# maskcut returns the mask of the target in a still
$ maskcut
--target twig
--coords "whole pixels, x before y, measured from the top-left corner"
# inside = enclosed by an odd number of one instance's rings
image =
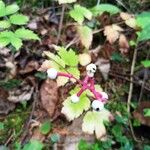
[[[66,45],[66,49],[70,47],[72,45],[78,42],[79,40],[80,39],[76,37]]]
[[[61,33],[63,22],[65,9],[65,5],[62,5],[62,9],[60,21],[59,26],[57,40],[57,44],[58,44],[60,39]]]
[[[130,84],[128,97],[127,104],[127,109],[129,115],[130,113],[130,107],[132,95],[133,89],[133,77],[136,60],[137,54],[137,48],[135,48],[134,51],[132,62],[130,76],[131,74],[130,79]],[[132,136],[135,141],[138,141],[134,133],[134,132],[130,118],[129,119],[129,124]]]

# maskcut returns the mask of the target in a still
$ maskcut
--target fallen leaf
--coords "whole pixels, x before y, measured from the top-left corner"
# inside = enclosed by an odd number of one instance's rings
[[[48,69],[52,67],[52,62],[48,60],[45,60],[42,64],[38,70],[39,71],[46,71]]]
[[[48,113],[50,117],[52,117],[55,111],[56,106],[59,99],[58,94],[58,87],[56,82],[52,80],[47,79],[41,86],[40,90],[40,94],[41,100],[43,107]]]
[[[79,26],[77,29],[81,42],[83,46],[85,46],[88,50],[92,42],[93,38],[93,34],[91,29],[87,26]]]
[[[125,21],[126,25],[127,25],[132,28],[134,29],[138,28],[137,27],[136,19],[135,18],[131,18]]]
[[[99,58],[95,64],[99,67],[98,68],[102,75],[105,80],[109,79],[108,78],[108,74],[110,70],[110,64],[109,60],[101,58]]]
[[[91,55],[87,53],[82,53],[84,54],[79,54],[79,61],[80,65],[84,66],[88,65],[91,61]]]
[[[118,39],[121,31],[123,31],[123,29],[117,25],[108,25],[110,26],[105,26],[104,31],[104,35],[105,35],[107,40],[112,44]]]
[[[120,16],[124,21],[129,19],[133,17],[134,16],[128,13],[121,12],[120,15]]]
[[[129,46],[127,39],[125,35],[121,34],[119,38],[119,44],[121,53],[127,53],[128,52]]]
[[[8,92],[1,88],[0,89],[0,115],[6,115],[11,111],[15,109],[15,104],[10,102],[7,100],[8,96]]]
[[[29,61],[26,65],[24,69],[20,70],[19,71],[20,74],[24,74],[29,73],[33,71],[38,70],[39,66],[39,63],[36,61],[33,60]]]
[[[76,0],[58,0],[59,4],[72,3],[78,1]]]
[[[103,138],[103,136],[106,136],[106,129],[104,125],[104,121],[105,121],[109,122],[110,120],[108,119],[112,116],[111,114],[108,110],[104,109],[103,110],[99,112],[95,111],[88,111],[85,115],[83,119],[82,129],[83,131],[84,132],[88,134],[94,134],[94,133],[96,134],[96,138],[99,139]]]
[[[8,99],[9,101],[14,103],[26,101],[30,100],[32,96],[34,89],[35,88],[30,85],[25,81],[23,82],[22,82],[20,86],[11,90],[10,92],[9,90],[9,95]]]
[[[56,80],[57,81],[57,85],[58,87],[63,86],[69,81],[69,78],[64,77],[60,76],[58,76]]]

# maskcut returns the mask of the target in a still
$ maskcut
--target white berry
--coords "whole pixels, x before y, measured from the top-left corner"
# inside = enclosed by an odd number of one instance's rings
[[[104,109],[104,104],[98,100],[94,100],[92,103],[92,108],[96,111],[102,111],[100,110]]]
[[[104,100],[108,100],[108,94],[104,92],[101,92],[102,96],[103,101]]]
[[[47,70],[47,74],[50,79],[56,79],[58,73],[56,69],[52,68],[51,68]]]
[[[76,94],[74,94],[71,96],[71,100],[74,104],[75,103],[79,102],[80,99],[79,98]]]

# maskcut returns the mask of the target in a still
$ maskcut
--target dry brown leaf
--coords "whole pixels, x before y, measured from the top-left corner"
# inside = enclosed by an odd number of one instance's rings
[[[119,44],[121,53],[127,53],[128,52],[129,46],[127,39],[125,35],[121,34],[119,38]]]
[[[110,70],[110,64],[109,60],[101,58],[99,58],[96,62],[95,64],[99,67],[98,68],[102,75],[105,80],[109,79],[108,78],[108,74]]]
[[[83,46],[85,46],[85,48],[89,49],[90,46],[92,42],[93,38],[93,34],[91,29],[87,26],[79,26],[77,30],[79,35],[80,40]]]
[[[51,61],[47,60],[45,60],[42,64],[40,68],[39,67],[38,71],[45,71],[50,68],[52,67],[52,65]]]
[[[20,74],[24,74],[29,73],[35,70],[38,70],[39,66],[39,63],[36,61],[30,60],[32,61],[30,61],[26,64],[25,68],[19,71]]]
[[[6,115],[7,114],[15,108],[15,104],[8,101],[7,102],[8,93],[9,92],[7,92],[1,88],[0,89],[0,115]]]
[[[124,21],[129,19],[133,17],[134,16],[128,13],[121,12],[120,15],[120,16]]]
[[[131,18],[125,21],[126,25],[127,25],[132,28],[135,29],[137,28],[136,21],[136,19],[135,18]]]
[[[42,85],[40,89],[40,94],[41,100],[43,107],[48,113],[50,117],[52,117],[55,111],[55,110],[58,100],[59,96],[58,98],[58,87],[56,82],[52,80],[47,79]]]
[[[88,65],[91,61],[91,55],[87,53],[82,53],[84,54],[79,54],[79,63],[83,66],[84,66]]]
[[[104,29],[104,35],[105,35],[107,40],[112,44],[116,41],[119,37],[120,32],[124,30],[120,27],[116,25],[108,25],[110,26],[106,26]]]
[[[16,88],[11,90],[10,92],[9,90],[9,95],[8,99],[9,101],[14,103],[26,101],[30,100],[32,96],[34,89],[34,87],[33,87],[26,82],[23,82],[20,86]]]
[[[124,30],[119,26],[115,24],[112,25],[113,30],[115,30],[121,32]]]

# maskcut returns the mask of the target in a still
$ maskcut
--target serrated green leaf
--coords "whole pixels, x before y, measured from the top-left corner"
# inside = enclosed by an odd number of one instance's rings
[[[8,5],[6,8],[6,15],[14,14],[15,13],[19,10],[19,6],[16,4],[11,4],[13,5]]]
[[[88,9],[77,4],[75,4],[74,7],[74,9],[69,12],[70,16],[81,25],[83,23],[84,19],[85,18],[89,20],[93,19],[92,18],[92,14],[91,11],[88,10]]]
[[[76,0],[58,0],[59,4],[72,3],[78,1]]]
[[[39,40],[39,37],[36,35],[38,34],[36,34],[32,31],[28,29],[22,28],[20,28],[16,30],[15,33],[16,34],[18,38],[30,40],[32,39],[33,40]]]
[[[121,10],[117,7],[111,4],[99,4],[101,5],[97,5],[91,9],[91,11],[95,17],[96,16],[100,15],[104,12],[108,12],[112,15],[120,12]]]
[[[44,147],[42,143],[40,141],[36,140],[31,140],[30,142],[26,144],[23,148],[23,150],[42,150],[43,146]]]
[[[88,50],[92,42],[93,38],[92,28],[91,30],[89,27],[85,26],[79,26],[78,28],[78,32],[82,45],[84,45]]]
[[[52,128],[52,125],[50,121],[45,121],[41,126],[40,128],[40,132],[43,134],[48,134]]]
[[[5,15],[5,11],[6,13],[5,8],[5,3],[2,1],[0,1],[0,17],[6,16]]]
[[[4,47],[8,45],[10,42],[10,40],[9,39],[4,37],[0,37],[0,47]]]
[[[150,60],[145,60],[140,63],[146,68],[150,67]]]
[[[17,37],[13,37],[12,39],[11,37],[11,42],[12,46],[13,46],[17,49],[15,50],[19,50],[23,44],[21,39]]]
[[[78,67],[69,67],[67,70],[69,73],[74,75],[75,77],[79,79],[80,77],[80,70],[79,72]]]
[[[5,20],[1,21],[0,22],[0,28],[3,29],[9,28],[11,25],[9,21]]]
[[[73,103],[70,98],[69,96],[65,101],[64,100],[62,111],[61,111],[66,117],[69,121],[73,120],[81,115],[83,112],[84,111],[88,110],[90,107],[90,101],[88,97],[82,94],[80,97],[80,99],[78,103]]]
[[[104,124],[104,120],[106,123],[106,121],[108,122],[109,121],[110,113],[108,110],[104,109],[103,110],[99,112],[93,111],[88,111],[85,115],[83,119],[83,121],[82,128],[83,132],[90,134],[94,134],[95,131],[96,136],[98,139],[102,137],[102,136],[106,134],[106,130]]]
[[[10,21],[12,24],[19,25],[23,25],[28,24],[26,23],[30,20],[29,19],[27,16],[20,14],[15,14],[10,16]]]
[[[142,12],[142,13],[136,16],[136,21],[137,25],[143,29],[144,28],[149,25],[150,25],[150,12]]]
[[[63,60],[57,55],[52,54],[54,53],[48,52],[45,51],[44,54],[52,60],[51,63],[52,61],[52,65],[55,69],[56,66],[56,69],[59,69],[60,66],[57,64],[59,64],[63,67],[61,68],[65,68],[65,64],[66,65],[64,61],[65,60]]]
[[[78,62],[78,57],[72,49],[70,49],[67,51],[64,47],[60,47],[58,51],[58,54],[65,63],[65,64],[69,66],[74,66],[72,67],[77,66]]]
[[[137,33],[138,35],[138,40],[137,38],[138,42],[143,41],[145,41],[150,39],[150,25],[145,26],[142,30],[142,31]]]

